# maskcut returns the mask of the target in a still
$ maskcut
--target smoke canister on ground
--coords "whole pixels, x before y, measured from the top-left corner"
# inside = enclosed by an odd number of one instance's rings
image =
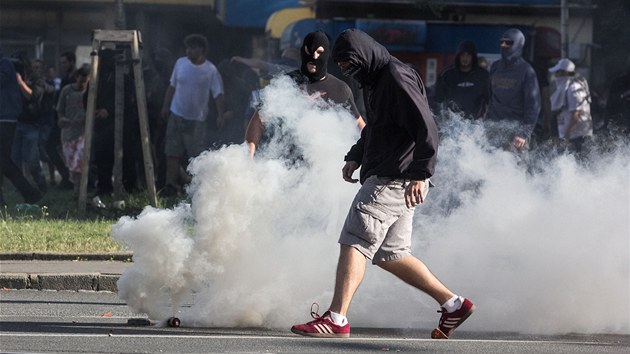
[[[172,317],[167,320],[168,327],[179,327],[181,323],[180,319],[176,317]]]

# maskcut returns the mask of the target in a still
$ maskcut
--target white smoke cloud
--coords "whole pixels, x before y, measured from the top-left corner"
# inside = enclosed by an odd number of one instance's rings
[[[476,123],[454,118],[444,124],[437,172],[434,180],[437,185],[430,193],[427,204],[417,211],[414,221],[414,251],[452,291],[474,300],[478,310],[464,325],[468,330],[511,331],[529,333],[628,333],[630,328],[630,164],[628,147],[602,154],[595,152],[587,163],[579,162],[571,155],[560,155],[549,158],[533,154],[528,157],[536,168],[528,172],[522,161],[509,152],[491,148],[485,143],[483,129]],[[378,314],[382,326],[433,327],[437,320],[434,301],[404,286],[400,291],[409,296],[398,303],[411,305],[398,308],[386,297],[373,297],[361,319],[368,323],[370,318],[369,308],[395,308],[397,312]],[[376,273],[366,283],[388,281],[389,276]]]
[[[185,326],[257,326],[288,329],[292,324],[307,321],[311,302],[319,302],[323,312],[331,301],[338,251],[337,238],[350,204],[359,186],[342,181],[343,156],[359,136],[354,120],[345,110],[323,108],[320,100],[300,93],[288,79],[274,80],[263,92],[263,116],[268,127],[281,119],[304,157],[293,164],[271,157],[286,154],[287,146],[273,141],[250,162],[245,145],[234,145],[203,153],[188,165],[194,179],[188,189],[191,202],[165,211],[148,207],[137,218],[124,217],[113,227],[112,236],[134,251],[134,263],[118,282],[119,296],[133,309],[159,321],[176,314]],[[490,147],[479,124],[453,117],[442,123],[443,134],[433,188],[426,203],[415,212],[413,250],[452,291],[472,299],[479,308],[464,326],[467,330],[512,331],[527,333],[607,332],[626,333],[630,331],[630,168],[627,145],[593,157],[590,164],[580,163],[571,155],[546,156],[531,172],[512,153]],[[366,277],[356,295],[348,316],[352,326],[434,328],[438,319],[438,305],[426,295],[406,285],[377,267],[369,266]]]

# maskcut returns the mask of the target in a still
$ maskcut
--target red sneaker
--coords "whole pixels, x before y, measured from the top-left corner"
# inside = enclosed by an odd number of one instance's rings
[[[462,306],[457,310],[451,313],[449,313],[443,308],[437,312],[442,312],[438,327],[431,332],[431,338],[436,339],[448,339],[455,329],[465,321],[475,310],[475,306],[472,302],[465,298],[464,298]]]
[[[314,319],[314,320],[304,324],[300,324],[292,326],[291,331],[296,334],[313,337],[332,338],[348,338],[350,335],[350,326],[348,322],[343,326],[336,325],[332,320],[330,315],[330,311],[326,311],[321,317],[316,311],[313,311],[311,306],[311,315]]]

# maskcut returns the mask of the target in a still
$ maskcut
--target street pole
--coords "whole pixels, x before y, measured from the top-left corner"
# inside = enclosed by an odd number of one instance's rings
[[[561,0],[561,16],[560,20],[561,24],[561,54],[563,58],[568,58],[568,50],[569,42],[568,44],[569,33],[568,28],[569,30],[569,13],[568,0]]]
[[[123,0],[116,0],[116,13],[115,28],[118,30],[122,30],[126,29],[126,20],[124,6]]]

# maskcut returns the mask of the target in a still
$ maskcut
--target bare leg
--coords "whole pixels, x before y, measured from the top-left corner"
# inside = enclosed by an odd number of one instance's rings
[[[393,274],[405,282],[418,289],[426,293],[437,301],[441,305],[455,295],[443,284],[433,274],[424,263],[414,256],[409,256],[392,261],[379,262],[378,266],[387,271]]]
[[[341,245],[336,277],[335,289],[333,299],[329,310],[345,316],[347,314],[351,301],[363,278],[365,273],[366,259],[363,254],[353,247],[345,245]]]

